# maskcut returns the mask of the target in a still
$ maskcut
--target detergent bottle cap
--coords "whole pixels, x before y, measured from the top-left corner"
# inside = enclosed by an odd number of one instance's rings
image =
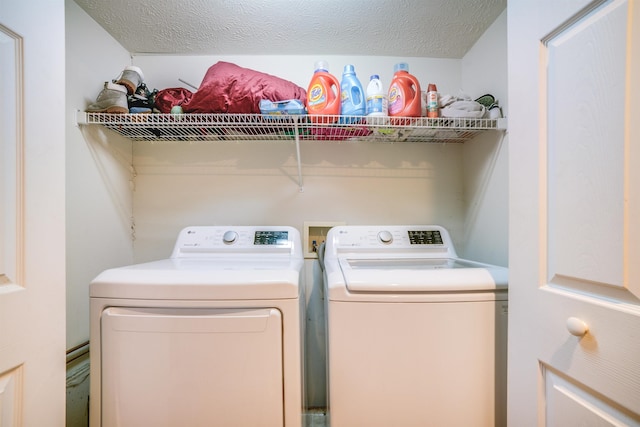
[[[371,75],[370,80],[379,80],[379,75],[373,74],[375,75]]]
[[[395,64],[394,69],[394,73],[398,72],[399,71],[404,71],[408,72],[409,70],[409,66],[407,63],[403,62],[401,63],[399,63]]]
[[[318,60],[320,61],[316,61],[314,64],[315,71],[321,71],[328,72],[329,68],[329,66],[328,62],[323,60]]]
[[[349,64],[345,65],[343,73],[348,74],[355,74],[355,69],[353,65],[352,64]]]

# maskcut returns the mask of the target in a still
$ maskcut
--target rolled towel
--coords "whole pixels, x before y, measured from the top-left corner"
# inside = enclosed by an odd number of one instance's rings
[[[454,102],[458,101],[460,99],[449,94],[444,94],[439,97],[439,103],[440,108],[443,108],[448,106]]]
[[[441,117],[458,118],[484,118],[487,112],[486,107],[475,101],[468,101],[455,101],[440,110]]]

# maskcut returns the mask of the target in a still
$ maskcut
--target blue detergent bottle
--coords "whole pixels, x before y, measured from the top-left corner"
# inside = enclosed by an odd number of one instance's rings
[[[366,100],[363,88],[359,80],[356,75],[355,70],[353,65],[349,64],[350,65],[345,65],[340,86],[341,90],[341,116],[364,116],[366,112]],[[343,123],[351,123],[359,121],[359,118],[349,117],[341,117],[340,122]]]

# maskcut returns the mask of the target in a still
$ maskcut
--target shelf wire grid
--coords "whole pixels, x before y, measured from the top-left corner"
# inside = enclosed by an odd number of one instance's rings
[[[79,124],[96,124],[101,125],[135,141],[192,141],[274,141],[291,140],[400,142],[425,142],[462,143],[476,136],[479,132],[500,129],[497,119],[402,117],[384,117],[305,115],[216,114],[130,114],[84,113],[84,120],[79,119]]]

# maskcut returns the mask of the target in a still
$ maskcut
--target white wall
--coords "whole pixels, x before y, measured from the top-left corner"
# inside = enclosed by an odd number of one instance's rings
[[[460,150],[458,176],[453,182],[430,171],[430,193],[419,188],[426,183],[414,175],[417,183],[397,181],[399,176],[407,177],[407,164],[401,167],[403,151],[418,162],[410,167],[420,169],[432,162],[446,168],[438,154],[444,149],[424,144],[412,149],[398,146],[345,148],[345,144],[303,143],[302,150],[304,193],[286,196],[286,201],[265,198],[268,193],[287,191],[276,184],[278,174],[291,181],[297,180],[292,146],[266,148],[254,143],[240,147],[233,145],[221,149],[215,144],[189,151],[200,161],[180,171],[169,162],[178,162],[181,155],[191,156],[182,149],[167,148],[171,161],[157,157],[177,176],[200,174],[210,176],[205,190],[190,183],[193,202],[183,193],[182,206],[206,203],[226,206],[221,216],[208,208],[199,219],[197,215],[188,216],[196,220],[225,223],[225,212],[230,221],[255,221],[251,215],[242,214],[244,207],[227,199],[235,194],[245,195],[261,222],[270,223],[267,207],[277,202],[278,214],[273,215],[301,229],[305,220],[346,221],[350,223],[420,223],[435,222],[449,227],[459,252],[464,257],[507,266],[507,178],[506,152],[509,140],[492,133],[450,151]],[[372,73],[380,74],[384,84],[390,83],[395,62],[406,61],[424,87],[430,82],[436,83],[441,94],[465,93],[475,98],[486,93],[493,94],[507,114],[506,83],[506,10],[462,60],[423,58],[312,56],[155,56],[137,55],[132,61],[144,70],[146,83],[152,88],[187,87],[179,78],[198,87],[208,67],[220,60],[279,76],[306,88],[316,59],[327,60],[333,73],[339,78],[343,65],[353,63],[363,85]],[[144,192],[145,202],[135,196],[136,238],[135,255],[137,261],[152,259],[169,253],[177,229],[189,224],[176,216],[167,223],[161,219],[163,210],[174,213],[181,209],[167,200],[147,211],[150,193]],[[149,182],[143,176],[161,173],[148,153],[161,157],[158,148],[137,144],[134,148],[139,188]],[[253,175],[271,174],[269,180],[259,180],[265,187],[251,185]],[[354,172],[367,179],[364,186],[351,187]],[[434,193],[448,193],[449,202],[444,206]],[[410,188],[415,184],[415,194],[396,192],[396,188]],[[252,156],[263,160],[259,167],[247,163]],[[146,222],[146,212],[152,216],[156,229]],[[372,202],[370,189],[374,189],[380,203]],[[346,210],[337,203],[345,198],[350,201]],[[213,191],[219,202],[211,200],[206,191]],[[182,188],[179,179],[170,183],[173,188]],[[338,193],[331,177],[340,179]],[[336,155],[344,161],[342,165],[332,162]],[[223,181],[212,179],[212,175],[225,176]],[[207,157],[216,159],[215,163],[202,162]],[[371,158],[375,151],[385,160]],[[452,204],[453,193],[462,198]],[[337,202],[327,204],[328,195]],[[374,163],[362,163],[365,156]],[[240,162],[243,150],[248,157]],[[295,185],[289,189],[296,193]]]
[[[195,224],[285,224],[295,226],[302,232],[304,221],[344,221],[349,224],[438,223],[445,225],[459,241],[462,234],[463,220],[461,145],[405,144],[361,144],[328,142],[303,142],[301,148],[304,191],[299,191],[293,142],[245,143],[171,144],[134,144],[134,162],[137,175],[134,196],[134,212],[136,224],[135,259],[141,261],[167,257],[179,228]],[[186,57],[135,56],[134,63],[142,68],[148,87],[180,86],[179,78],[199,84],[208,67],[220,59],[286,78],[305,88],[312,75],[314,57]],[[333,69],[341,70],[344,64],[353,63],[359,76],[378,73],[390,83],[394,63],[406,60],[416,75],[437,78],[442,87],[459,88],[460,61],[411,58],[324,57]]]
[[[479,137],[465,145],[462,162],[464,171],[463,180],[463,188],[465,204],[465,215],[464,233],[461,238],[462,246],[458,246],[459,255],[476,260],[504,266],[508,266],[508,134],[503,138],[487,134]],[[462,90],[474,99],[485,94],[492,94],[502,107],[504,116],[508,116],[507,91],[507,11],[505,10],[465,56],[462,60]]]
[[[507,116],[507,42],[507,10],[505,10],[467,53],[462,59],[461,77],[462,83],[461,89],[474,98],[488,93],[493,95],[503,107],[503,113]]]
[[[131,235],[132,201],[130,187],[131,143],[100,128],[78,127],[75,123],[76,110],[82,111],[95,100],[106,81],[116,78],[122,69],[131,62],[129,54],[72,0],[66,0],[65,5],[66,15],[66,102],[68,115],[66,148],[67,278],[67,347],[71,348],[89,340],[89,282],[101,271],[111,266],[127,264],[133,262]]]
[[[301,143],[301,149],[304,192],[299,192],[294,143],[231,143],[182,145],[178,144],[153,145],[137,144],[134,151],[137,176],[134,197],[134,211],[136,226],[135,256],[137,262],[169,256],[177,231],[188,225],[259,224],[281,224],[294,226],[302,232],[304,221],[344,221],[349,224],[394,223],[442,223],[460,235],[462,224],[461,145],[380,144],[376,145],[337,143]]]

